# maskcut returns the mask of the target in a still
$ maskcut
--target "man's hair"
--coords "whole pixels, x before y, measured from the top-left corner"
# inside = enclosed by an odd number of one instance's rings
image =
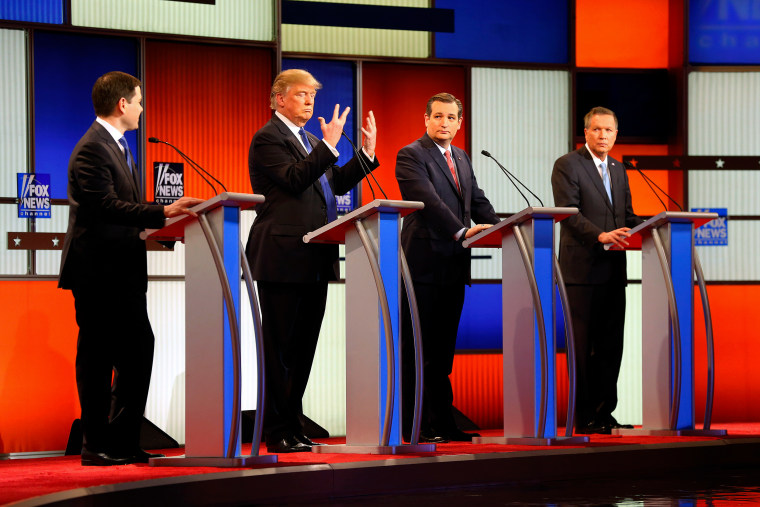
[[[92,90],[92,100],[96,115],[100,117],[107,117],[114,111],[121,98],[125,98],[130,104],[136,92],[136,87],[141,86],[140,80],[126,73],[118,71],[113,71],[100,76],[96,81]]]
[[[314,87],[316,90],[321,89],[322,85],[308,71],[301,69],[290,69],[281,72],[275,79],[271,89],[270,100],[270,106],[274,111],[277,107],[276,100],[276,94],[285,94],[290,87],[296,84],[303,84]]]
[[[428,100],[426,108],[426,112],[427,116],[430,116],[432,112],[432,105],[434,102],[451,103],[455,103],[458,108],[458,119],[462,117],[463,107],[461,101],[449,93],[443,92],[437,94],[433,96]]]
[[[598,106],[593,108],[585,115],[584,120],[584,127],[586,130],[589,126],[591,118],[596,115],[611,115],[614,119],[615,125],[615,129],[618,130],[618,119],[613,111],[604,107]]]

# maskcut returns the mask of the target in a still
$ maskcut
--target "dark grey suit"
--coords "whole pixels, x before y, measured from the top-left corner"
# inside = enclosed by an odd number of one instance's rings
[[[59,287],[73,290],[79,332],[76,362],[77,384],[82,412],[84,447],[89,451],[129,456],[139,449],[139,432],[147,397],[152,367],[154,338],[147,313],[146,299],[147,281],[147,260],[145,242],[138,237],[144,228],[160,228],[164,222],[163,205],[141,204],[135,166],[131,172],[120,147],[104,127],[95,121],[75,147],[69,162],[68,175],[69,222],[62,253]],[[116,375],[112,390],[111,376],[114,371]]]
[[[458,231],[471,226],[473,222],[495,224],[499,219],[484,193],[478,186],[469,157],[464,151],[452,145],[451,150],[458,174],[461,193],[457,189],[443,154],[430,137],[426,134],[419,139],[399,151],[396,164],[396,175],[403,199],[424,202],[425,208],[407,216],[404,220],[401,236],[402,247],[409,265],[419,306],[424,354],[424,408],[423,431],[445,435],[456,430],[452,412],[453,393],[449,377],[452,370],[458,327],[464,300],[464,285],[470,283],[470,250],[463,247],[461,243],[464,236],[458,241],[453,238]],[[414,382],[414,369],[411,343],[412,331],[408,305],[404,300],[402,317],[403,373],[404,394],[403,409],[404,434],[410,435]]]
[[[560,222],[559,263],[567,285],[578,358],[578,377],[576,406],[577,428],[591,423],[606,424],[617,404],[617,381],[622,357],[625,308],[625,288],[627,281],[625,252],[607,251],[598,240],[599,234],[623,227],[633,227],[643,221],[633,212],[627,175],[622,164],[608,155],[606,160],[611,182],[612,198],[610,202],[597,168],[587,148],[584,146],[562,157],[555,162],[551,180],[555,205],[561,207],[578,207],[579,213]]]

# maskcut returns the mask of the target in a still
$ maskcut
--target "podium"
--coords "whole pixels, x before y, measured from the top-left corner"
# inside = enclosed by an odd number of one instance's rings
[[[564,287],[554,251],[555,237],[555,223],[578,213],[577,208],[546,207],[529,207],[464,241],[464,247],[502,248],[503,381],[504,397],[504,435],[497,437],[474,437],[473,443],[481,444],[544,445],[587,443],[588,437],[572,437],[575,375],[574,367],[569,367],[570,383],[570,406],[568,410],[569,431],[566,437],[557,437],[555,341],[555,279],[563,296]],[[569,353],[569,364],[574,365],[574,357]],[[570,338],[567,342],[570,351],[573,342]],[[569,308],[565,301],[563,308]]]
[[[265,381],[260,315],[249,266],[239,236],[240,211],[252,208],[265,200],[261,195],[225,192],[193,208],[199,217],[184,215],[168,219],[162,229],[143,232],[143,237],[158,240],[182,240],[186,243],[185,256],[186,395],[185,400],[186,423],[185,456],[150,459],[150,466],[204,466],[235,467],[277,462],[277,455],[258,455],[263,423]],[[241,398],[240,291],[241,265],[247,286],[253,314],[257,353],[258,385],[256,419],[251,456],[241,456],[240,433]]]
[[[709,303],[701,267],[694,247],[693,230],[717,217],[717,213],[676,212],[666,211],[655,216],[630,230],[629,244],[624,250],[642,250],[642,385],[643,419],[642,429],[627,430],[623,429],[614,430],[615,434],[656,435],[672,436],[683,435],[726,435],[726,430],[710,430],[713,384],[714,360]],[[708,383],[704,430],[695,430],[694,289],[694,272],[696,274],[702,298],[706,323],[708,366]],[[622,249],[616,246],[605,248]]]
[[[346,445],[313,446],[312,452],[320,453],[394,454],[435,451],[435,444],[417,444],[421,404],[417,402],[415,413],[415,434],[411,444],[402,444],[401,413],[400,295],[402,273],[408,290],[413,286],[400,247],[400,218],[425,206],[420,202],[377,199],[304,236],[304,243],[346,244]],[[418,367],[416,399],[421,401],[421,346],[419,342],[419,332],[415,332],[416,355]],[[416,307],[413,303],[412,314],[415,322]]]

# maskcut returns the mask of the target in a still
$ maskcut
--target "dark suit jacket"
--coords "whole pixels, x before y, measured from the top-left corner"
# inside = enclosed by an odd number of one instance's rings
[[[471,227],[473,219],[476,223],[498,223],[499,219],[484,193],[478,186],[469,157],[464,151],[452,145],[451,149],[459,177],[461,193],[457,190],[452,176],[444,157],[435,143],[426,133],[418,140],[400,150],[397,156],[396,175],[403,199],[423,202],[426,207],[405,217],[400,238],[414,282],[438,284],[470,283],[470,251],[453,238],[460,229]]]
[[[555,205],[559,207],[578,207],[579,213],[560,222],[560,239],[559,262],[565,282],[569,284],[601,284],[611,282],[626,283],[626,261],[624,251],[605,251],[598,239],[599,234],[623,227],[634,227],[643,221],[632,210],[630,189],[624,165],[608,155],[607,160],[611,182],[613,203],[610,204],[600,175],[587,148],[584,146],[556,160],[553,168],[552,181]]]
[[[68,198],[70,206],[68,228],[63,247],[59,280],[59,287],[66,289],[89,288],[103,288],[111,291],[115,287],[147,290],[147,260],[145,242],[139,238],[139,233],[146,228],[161,228],[164,222],[163,206],[141,203],[135,168],[131,173],[120,147],[101,124],[94,122],[77,144],[70,158],[68,170]]]
[[[308,156],[297,138],[277,116],[273,115],[272,119],[254,135],[249,152],[249,170],[253,192],[265,196],[265,202],[256,208],[257,216],[253,224],[246,249],[254,280],[300,283],[335,280],[339,278],[338,245],[305,244],[302,239],[304,235],[327,224],[327,209],[319,177],[325,173],[335,195],[343,195],[360,182],[364,174],[356,156],[342,167],[334,165],[337,160],[328,147],[316,137],[307,132],[313,150]],[[371,162],[362,152],[361,155],[371,171],[379,165],[377,158]]]

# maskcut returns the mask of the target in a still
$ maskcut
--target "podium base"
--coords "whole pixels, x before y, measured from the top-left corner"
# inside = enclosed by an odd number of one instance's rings
[[[661,429],[616,429],[611,431],[613,435],[632,436],[663,436],[667,437],[678,436],[727,436],[727,430],[723,429],[712,429],[708,430],[688,429],[679,430]]]
[[[585,436],[561,437],[512,437],[501,436],[497,437],[473,437],[472,444],[490,444],[513,445],[526,445],[543,446],[566,445],[576,445],[589,442],[589,438]]]
[[[312,447],[312,453],[335,453],[358,454],[387,454],[391,455],[396,454],[418,453],[425,452],[436,452],[436,444],[417,444],[413,445],[409,444],[381,446],[383,445],[362,445],[340,444],[338,445],[324,445]]]
[[[231,458],[219,457],[188,457],[183,455],[175,457],[152,458],[148,461],[150,466],[189,467],[245,467],[253,465],[277,463],[278,459],[277,455],[247,456],[240,456]]]

